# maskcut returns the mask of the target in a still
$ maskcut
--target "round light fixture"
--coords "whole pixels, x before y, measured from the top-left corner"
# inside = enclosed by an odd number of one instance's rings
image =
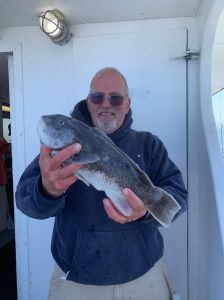
[[[54,43],[62,45],[67,43],[71,38],[72,34],[70,33],[69,32],[67,26],[64,21],[64,17],[62,13],[56,9],[52,10],[48,10],[40,14],[39,18],[40,26],[40,27],[44,33],[48,35]]]

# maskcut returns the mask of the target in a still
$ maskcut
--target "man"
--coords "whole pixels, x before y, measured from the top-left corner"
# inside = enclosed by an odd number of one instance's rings
[[[93,187],[89,187],[75,177],[75,172],[83,165],[73,164],[62,167],[62,162],[80,151],[82,145],[76,144],[67,147],[52,158],[50,149],[42,145],[40,150],[40,154],[27,168],[21,178],[16,191],[17,207],[30,217],[41,219],[55,216],[55,221],[52,239],[52,253],[56,263],[56,267],[51,279],[49,295],[50,300],[54,299],[97,300],[101,299],[166,300],[171,299],[171,293],[165,276],[162,270],[160,259],[163,254],[163,239],[158,229],[159,224],[147,211],[142,202],[130,189],[124,189],[123,193],[133,208],[133,214],[129,218],[121,214],[103,192],[96,191]],[[91,126],[95,126],[105,133],[143,169],[149,176],[154,184],[162,188],[175,197],[181,207],[178,216],[186,209],[186,201],[187,195],[180,172],[174,164],[168,157],[167,152],[161,141],[151,133],[134,131],[131,127],[132,122],[127,83],[123,75],[117,70],[113,68],[104,68],[97,73],[92,80],[88,97],[76,105],[71,116],[80,120]]]

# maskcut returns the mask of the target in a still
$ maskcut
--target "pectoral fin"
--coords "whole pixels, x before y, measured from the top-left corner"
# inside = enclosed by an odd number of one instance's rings
[[[71,157],[72,161],[72,162],[83,163],[93,163],[99,161],[99,157],[98,155],[93,153],[88,153],[80,152]]]

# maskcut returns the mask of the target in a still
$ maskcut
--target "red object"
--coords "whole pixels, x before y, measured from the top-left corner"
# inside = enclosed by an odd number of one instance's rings
[[[4,140],[0,140],[0,185],[4,185],[8,183],[5,167],[3,157],[4,154],[8,153],[9,149],[9,144]]]

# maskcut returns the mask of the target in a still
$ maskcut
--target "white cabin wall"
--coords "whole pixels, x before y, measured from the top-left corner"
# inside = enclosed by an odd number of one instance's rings
[[[203,36],[204,28],[205,30],[205,25],[206,23],[211,10],[214,5],[215,0],[203,0],[201,4],[200,8],[198,12],[197,18],[199,33],[200,40],[202,40]]]
[[[208,300],[209,289],[208,262],[208,244],[207,233],[208,225],[207,227],[208,212],[207,201],[203,200],[208,197],[207,193],[211,191],[207,189],[207,175],[208,173],[207,158],[203,129],[201,117],[199,81],[200,75],[199,69],[201,58],[198,65],[196,80],[198,86],[197,93],[197,102],[192,104],[191,116],[195,117],[193,124],[189,123],[189,133],[191,137],[189,140],[189,188],[188,227],[189,231],[188,235],[189,253],[189,300],[199,300],[201,299]],[[212,1],[206,1],[206,3],[201,6],[197,18],[198,41],[200,52],[201,48],[202,35],[207,16],[211,7]],[[191,197],[192,193],[195,197]]]
[[[18,27],[16,28],[7,28],[0,31],[0,36],[3,41],[18,41],[21,43],[23,68],[23,97],[24,119],[19,120],[24,123],[25,153],[20,154],[25,156],[26,166],[39,151],[39,142],[36,130],[37,123],[40,115],[50,113],[61,113],[68,114],[71,110],[74,104],[75,92],[73,88],[73,43],[63,46],[54,45],[43,33],[39,27]],[[17,232],[17,239],[25,239],[27,235],[27,244],[24,243],[24,248],[28,249],[29,258],[27,263],[29,266],[29,293],[35,300],[35,295],[37,291],[41,292],[45,295],[48,288],[48,279],[52,270],[53,262],[50,252],[50,241],[53,219],[41,221],[31,219],[24,216],[23,219],[27,224],[27,232]],[[192,230],[192,244],[191,251],[198,253],[195,249],[194,240],[198,242],[197,235],[195,217],[197,216],[198,200],[197,196],[199,192],[198,185],[199,176],[198,171],[198,137],[202,133],[197,131],[198,125],[198,63],[195,59],[189,62],[189,122],[189,188],[190,194],[189,203],[193,206],[189,210],[193,220],[189,219],[189,225]],[[189,49],[199,49],[197,25],[195,18],[178,18],[176,19],[152,20],[125,22],[121,22],[98,24],[91,24],[71,26],[71,30],[75,35],[84,36],[91,35],[93,31],[99,33],[106,33],[115,32],[120,33],[127,29],[131,32],[140,30],[144,30],[145,26],[155,30],[170,28],[178,29],[183,28],[189,28]],[[20,299],[24,300],[29,299],[29,295],[20,294]],[[41,237],[41,244],[35,243],[35,236]],[[18,279],[22,285],[24,284],[22,276]],[[20,140],[20,137],[15,137],[15,142]],[[15,178],[16,184],[20,178]],[[16,160],[20,158],[14,158],[16,168]],[[21,169],[18,173],[22,174],[23,170]],[[178,56],[185,53],[177,53]],[[22,250],[19,256],[23,255]]]
[[[224,276],[224,243],[223,209],[223,199],[224,191],[223,187],[224,177],[224,171],[223,162],[217,136],[212,108],[211,72],[212,52],[216,28],[219,16],[224,8],[224,4],[222,0],[213,1],[211,0],[204,0],[201,7],[197,20],[198,20],[199,36],[201,43],[200,76],[200,98],[199,129],[199,139],[198,143],[200,155],[199,158],[199,188],[198,233],[198,250],[197,258],[195,262],[198,266],[197,297],[191,299],[205,299],[214,300],[212,299],[222,300],[224,292],[223,280]]]

